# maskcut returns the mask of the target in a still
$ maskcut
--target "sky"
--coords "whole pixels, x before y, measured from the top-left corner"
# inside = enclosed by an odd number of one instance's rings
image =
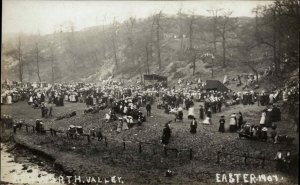
[[[73,22],[75,30],[81,30],[86,27],[105,24],[110,24],[114,18],[119,22],[123,22],[130,17],[141,18],[145,18],[154,14],[161,10],[164,14],[175,15],[181,7],[183,13],[201,15],[208,16],[210,15],[207,10],[214,8],[221,8],[233,11],[232,16],[236,17],[243,16],[253,17],[252,10],[254,8],[258,5],[267,5],[272,3],[272,1],[223,1],[219,0],[215,1],[77,1],[54,1],[46,0],[42,1],[32,0],[2,0],[2,33],[5,34],[12,33],[16,34],[20,33],[31,34],[49,34],[59,30],[61,25],[63,25],[62,29],[66,29],[69,22]]]

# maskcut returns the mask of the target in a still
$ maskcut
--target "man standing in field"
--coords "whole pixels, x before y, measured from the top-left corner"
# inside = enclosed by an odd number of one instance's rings
[[[151,105],[149,101],[146,106],[147,114],[147,116],[151,116]]]

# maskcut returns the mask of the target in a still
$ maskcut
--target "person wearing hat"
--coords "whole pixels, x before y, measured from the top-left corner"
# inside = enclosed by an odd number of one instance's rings
[[[147,116],[151,116],[151,105],[149,101],[146,106],[147,114]]]
[[[169,122],[165,124],[165,128],[163,129],[162,142],[163,145],[167,145],[169,142],[169,140],[171,136],[171,130],[169,126],[170,120]]]
[[[263,127],[261,131],[262,131],[261,134],[261,140],[263,141],[267,141],[268,138],[267,131],[268,130],[267,127]]]
[[[260,122],[260,126],[263,127],[265,126],[266,114],[267,110],[265,109],[264,109],[261,116]]]
[[[203,120],[204,118],[204,110],[202,105],[200,105],[199,119]]]
[[[206,113],[206,116],[210,118],[212,118],[212,111],[211,107],[209,107]]]
[[[117,125],[117,133],[120,133],[122,131],[123,123],[123,119],[121,118],[118,119],[119,121]]]
[[[198,131],[196,130],[197,128],[197,122],[195,117],[194,117],[191,123],[190,127],[190,131],[193,135],[194,134]]]
[[[277,143],[277,134],[276,127],[274,124],[271,128],[270,136],[273,142],[273,143]]]
[[[224,133],[225,131],[225,127],[224,124],[225,126],[225,121],[224,117],[226,116],[222,115],[219,121],[220,124],[219,129],[218,131]]]
[[[232,115],[231,113],[230,119],[229,126],[230,124],[229,131],[232,132],[236,132],[237,128],[237,120],[236,115],[234,112]]]
[[[237,129],[241,129],[241,127],[243,123],[243,117],[241,112],[239,112],[238,117]]]

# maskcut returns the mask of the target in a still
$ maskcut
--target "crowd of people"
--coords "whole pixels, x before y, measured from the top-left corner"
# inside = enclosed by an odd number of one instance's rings
[[[167,88],[164,86],[154,86],[147,89],[138,83],[133,85],[125,85],[123,82],[111,80],[103,81],[102,85],[93,83],[72,83],[68,84],[64,83],[49,84],[43,83],[30,83],[10,82],[6,81],[1,84],[1,104],[11,104],[18,101],[26,101],[34,108],[41,109],[41,118],[53,117],[53,106],[64,106],[64,102],[77,103],[85,103],[87,108],[83,113],[97,113],[101,110],[109,109],[105,117],[106,121],[118,121],[117,131],[126,130],[136,123],[139,125],[146,121],[147,116],[152,116],[152,103],[157,102],[157,109],[163,109],[166,114],[175,114],[175,121],[183,121],[184,117],[183,109],[188,111],[187,118],[191,120],[190,131],[193,134],[197,132],[197,128],[198,122],[194,112],[194,107],[196,102],[204,102],[200,107],[199,118],[199,122],[207,125],[212,124],[211,120],[213,114],[222,112],[222,107],[237,104],[250,105],[257,104],[263,106],[268,106],[273,104],[280,99],[284,101],[292,101],[300,91],[296,88],[288,89],[276,89],[271,92],[262,91],[261,93],[252,91],[237,92],[231,91],[206,90],[202,88],[206,85],[200,80],[194,82],[190,81],[185,82],[179,81],[179,87]],[[267,127],[274,127],[273,122],[280,121],[280,110],[276,105],[262,111],[260,123],[251,129],[246,129],[249,125],[245,123],[241,112],[230,115],[229,128],[229,132],[236,132],[241,129],[253,131],[255,133],[266,130]],[[167,123],[164,130],[163,143],[168,143],[168,137],[172,134]],[[223,115],[219,121],[219,132],[225,132],[225,116]],[[141,106],[146,108],[147,114],[146,116],[142,113]],[[192,88],[190,84],[197,84],[196,88]]]

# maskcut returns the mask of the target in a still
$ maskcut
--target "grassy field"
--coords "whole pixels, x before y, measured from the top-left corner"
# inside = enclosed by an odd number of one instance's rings
[[[242,157],[237,157],[221,156],[220,164],[216,164],[217,151],[221,150],[239,154],[248,153],[252,156],[257,156],[261,152],[265,152],[268,159],[274,158],[276,153],[279,149],[290,149],[293,153],[297,152],[296,144],[290,146],[286,146],[282,144],[274,144],[270,141],[264,142],[239,139],[237,134],[233,133],[221,133],[217,132],[219,126],[218,121],[221,115],[225,115],[227,128],[228,130],[229,115],[234,112],[242,112],[246,121],[252,123],[259,123],[261,111],[265,108],[257,105],[238,105],[231,107],[223,108],[221,113],[213,114],[212,121],[213,125],[208,125],[198,124],[197,133],[192,135],[189,131],[190,122],[187,118],[187,111],[184,111],[184,122],[174,122],[175,115],[167,115],[161,110],[157,109],[154,103],[152,113],[153,117],[147,117],[147,121],[141,127],[135,126],[118,134],[116,131],[117,123],[113,122],[106,123],[104,120],[104,115],[108,110],[104,110],[96,114],[84,114],[83,112],[86,107],[84,103],[65,103],[65,107],[54,107],[53,113],[54,118],[43,119],[46,128],[53,128],[61,130],[66,130],[70,124],[83,126],[85,133],[89,128],[96,127],[101,127],[104,135],[107,136],[108,146],[106,148],[103,141],[92,140],[89,144],[86,139],[80,138],[76,140],[67,138],[64,134],[57,137],[52,137],[49,133],[45,136],[30,133],[26,133],[24,129],[15,135],[16,139],[30,146],[35,147],[48,153],[56,158],[56,162],[65,166],[70,172],[84,176],[121,176],[127,184],[188,184],[215,183],[215,173],[232,173],[236,172],[243,173],[272,174],[278,174],[285,178],[280,183],[287,184],[293,184],[295,177],[275,171],[275,162],[267,162],[263,170],[259,165],[259,161],[251,160],[248,161],[249,165],[244,165]],[[41,113],[39,109],[33,109],[23,101],[12,105],[1,105],[1,115],[6,114],[10,114],[16,119],[25,119],[25,122],[33,125],[36,119],[41,117]],[[171,124],[172,134],[168,148],[187,149],[193,148],[193,160],[189,160],[189,151],[181,151],[177,158],[174,152],[169,151],[167,156],[164,155],[163,147],[159,143],[164,125],[168,120],[173,120]],[[277,123],[279,134],[288,134],[297,138],[297,134],[287,116],[283,115],[282,121]],[[76,110],[77,116],[57,121],[53,120],[58,116]],[[142,145],[142,153],[139,153],[139,141],[155,143],[157,145]],[[172,178],[164,177],[166,169],[171,169],[175,174]],[[199,116],[199,103],[195,103],[195,110],[196,117]],[[128,141],[126,144],[126,150],[123,149],[123,140]],[[142,112],[146,113],[145,108],[142,108]],[[299,143],[297,139],[295,143]]]

